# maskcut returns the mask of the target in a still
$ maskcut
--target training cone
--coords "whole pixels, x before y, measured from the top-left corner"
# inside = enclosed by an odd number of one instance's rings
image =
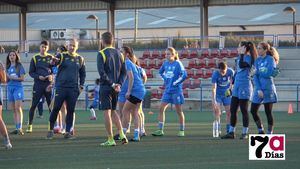
[[[153,115],[154,113],[151,111],[148,112],[149,115]]]
[[[288,110],[288,114],[293,114],[293,108],[291,103],[289,103]]]

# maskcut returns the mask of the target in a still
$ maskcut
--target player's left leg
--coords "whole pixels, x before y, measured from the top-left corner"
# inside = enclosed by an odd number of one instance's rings
[[[273,103],[266,103],[264,104],[265,112],[267,117],[268,125],[268,129],[267,134],[273,134],[274,123],[273,114],[272,116]]]

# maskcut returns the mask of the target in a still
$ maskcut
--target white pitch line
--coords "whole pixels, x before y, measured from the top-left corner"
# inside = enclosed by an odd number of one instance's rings
[[[171,17],[167,17],[163,19],[158,20],[150,23],[147,24],[149,25],[154,25],[170,20],[168,19],[173,19],[177,17],[175,16]]]
[[[133,18],[129,18],[122,20],[121,20],[115,23],[117,24],[114,25],[118,25],[117,26],[131,21],[135,19],[132,17]]]
[[[266,14],[253,18],[250,20],[248,20],[253,22],[254,21],[259,21],[264,20],[271,17],[275,15],[277,15],[277,13],[266,13]]]
[[[212,21],[223,17],[226,15],[215,15],[217,16],[210,17],[209,16],[208,21]],[[200,22],[200,21],[199,20],[199,22]]]

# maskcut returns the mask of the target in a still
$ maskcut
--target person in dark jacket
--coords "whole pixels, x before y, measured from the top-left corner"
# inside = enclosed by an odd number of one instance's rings
[[[66,101],[67,108],[66,123],[66,132],[63,138],[69,139],[74,136],[70,133],[73,123],[74,112],[77,100],[80,93],[83,90],[86,76],[85,66],[85,62],[83,57],[76,53],[78,46],[78,42],[76,39],[68,41],[68,52],[62,53],[56,56],[56,58],[52,60],[52,64],[56,65],[58,66],[58,70],[56,78],[56,82],[55,87],[56,85],[55,97],[53,109],[50,115],[49,122],[50,122],[49,129],[47,136],[47,139],[52,139],[54,134],[54,125],[57,118],[58,113],[64,101]]]
[[[52,66],[50,63],[53,57],[51,54],[47,53],[49,49],[49,42],[47,41],[42,41],[40,44],[40,52],[32,57],[30,64],[29,73],[29,74],[34,80],[33,90],[32,97],[32,103],[29,112],[29,119],[28,126],[26,132],[28,133],[32,133],[32,127],[34,115],[35,110],[41,99],[44,96],[49,107],[51,102],[51,92],[50,92],[46,90],[47,86],[51,84],[53,79]],[[49,108],[49,112],[51,111],[50,108]]]
[[[122,140],[122,144],[126,144],[129,142],[123,132],[121,123],[120,118],[116,111],[116,107],[118,99],[118,93],[120,92],[122,83],[125,79],[126,75],[125,61],[123,55],[117,50],[113,46],[113,36],[111,32],[106,32],[102,34],[102,44],[105,48],[98,52],[97,61],[97,66],[100,77],[100,94],[101,108],[104,112],[105,125],[108,136],[108,140],[100,145],[103,146],[115,146],[116,144],[113,138],[112,123],[112,119],[119,132],[120,138]]]

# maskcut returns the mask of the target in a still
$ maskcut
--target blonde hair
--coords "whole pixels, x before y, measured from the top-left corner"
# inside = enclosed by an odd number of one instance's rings
[[[167,50],[171,52],[173,56],[174,55],[175,56],[175,60],[179,60],[178,52],[172,47],[168,47]]]

